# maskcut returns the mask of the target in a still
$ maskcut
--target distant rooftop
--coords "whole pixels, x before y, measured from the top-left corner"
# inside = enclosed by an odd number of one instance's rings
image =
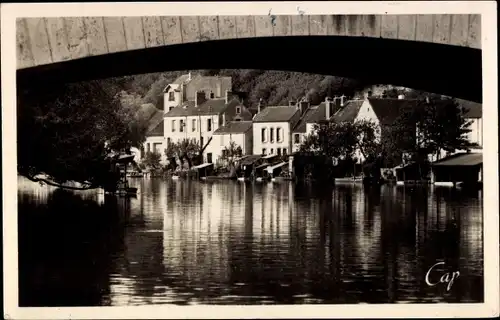
[[[252,128],[252,121],[232,121],[230,122],[229,122],[225,125],[218,128],[214,133],[214,135],[231,134],[245,133]]]
[[[359,111],[364,100],[351,100],[347,102],[345,106],[338,110],[333,116],[333,120],[338,123],[343,122],[353,122],[356,117]]]
[[[294,106],[293,107],[287,106],[270,106],[265,108],[261,112],[255,115],[253,122],[287,122],[300,110]]]
[[[180,106],[174,108],[165,114],[165,117],[180,117],[187,116],[210,115],[217,115],[223,112],[230,106],[239,104],[239,100],[234,99],[227,104],[226,103],[224,98],[219,98],[215,99],[211,99],[207,100],[200,105],[196,107],[194,101],[189,101],[185,102]]]

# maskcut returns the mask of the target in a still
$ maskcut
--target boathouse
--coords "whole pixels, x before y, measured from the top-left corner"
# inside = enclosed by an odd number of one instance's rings
[[[452,186],[457,186],[459,183],[470,184],[482,183],[483,169],[483,164],[482,153],[460,153],[445,158],[441,160],[437,161],[432,164],[431,180],[435,185]]]

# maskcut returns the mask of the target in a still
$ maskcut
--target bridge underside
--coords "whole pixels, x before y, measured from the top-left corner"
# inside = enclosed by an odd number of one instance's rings
[[[326,36],[289,36],[277,37],[220,40],[165,46],[89,57],[58,63],[17,70],[18,88],[48,84],[72,82],[153,72],[204,69],[261,69],[306,72],[355,78],[372,84],[392,84],[455,97],[482,103],[482,61],[481,50],[463,47],[422,42],[358,37]]]

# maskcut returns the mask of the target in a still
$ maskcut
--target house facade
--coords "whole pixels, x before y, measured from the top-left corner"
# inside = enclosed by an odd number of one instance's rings
[[[247,121],[251,120],[251,114],[244,105],[242,100],[227,91],[225,98],[220,98],[208,99],[205,91],[199,91],[196,96],[194,101],[187,101],[179,106],[174,108],[165,114],[164,123],[165,148],[171,143],[177,143],[185,139],[193,140],[200,145],[202,149],[206,149],[211,141],[212,136],[217,129],[230,121]],[[203,153],[203,158],[204,162],[214,162],[214,154],[205,150]]]
[[[253,154],[258,155],[272,155],[270,154],[283,155],[292,153],[292,130],[301,118],[302,114],[308,107],[308,103],[297,104],[291,101],[289,106],[276,106],[260,107],[258,113],[254,116],[253,123]]]
[[[231,143],[234,143],[235,147],[241,147],[241,155],[251,155],[253,150],[252,121],[238,120],[228,122],[214,131],[212,140],[207,147],[206,152],[211,154],[216,163],[223,157],[225,150],[229,149]]]
[[[296,152],[300,150],[300,145],[304,142],[307,136],[315,133],[315,126],[323,121],[329,120],[337,110],[344,106],[344,97],[340,98],[335,97],[332,101],[328,96],[324,102],[316,106],[309,106],[303,114],[293,130],[292,137],[292,152]]]
[[[195,100],[197,93],[203,91],[209,99],[225,98],[225,91],[231,91],[232,85],[232,81],[231,77],[208,76],[204,76],[197,74],[193,75],[190,73],[178,77],[175,81],[165,87],[163,91],[164,97],[164,112],[166,113],[185,102]]]

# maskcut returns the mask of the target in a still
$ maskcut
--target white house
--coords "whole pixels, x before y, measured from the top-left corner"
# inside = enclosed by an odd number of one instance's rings
[[[379,129],[376,133],[379,139],[382,138],[388,128],[392,125],[405,109],[417,108],[420,100],[412,99],[405,99],[403,95],[396,99],[392,98],[380,98],[368,97],[363,100],[352,100],[337,112],[334,116],[334,120],[338,122],[347,121],[359,121],[364,120],[373,122]],[[467,111],[465,115],[466,119],[472,122],[470,129],[472,130],[468,135],[469,141],[479,146],[472,151],[477,151],[481,149],[482,143],[482,105],[461,100],[457,100]],[[359,150],[356,153],[356,157],[362,161],[365,159]],[[438,156],[430,156],[430,161],[435,161]],[[443,150],[439,158],[446,156]],[[436,101],[436,102],[439,107],[439,101]]]
[[[213,137],[206,150],[207,154],[211,153],[214,160],[217,161],[223,156],[224,150],[230,146],[231,142],[242,149],[242,155],[251,155],[253,150],[252,129],[252,121],[230,121],[213,132]]]
[[[327,97],[324,102],[316,106],[310,106],[303,114],[299,121],[296,125],[293,130],[292,139],[292,151],[297,152],[307,136],[313,134],[315,130],[315,125],[323,121],[329,120],[333,115],[340,107],[344,105],[344,96],[339,98],[335,97],[333,101]]]
[[[310,103],[306,102],[299,103],[291,102],[289,106],[274,106],[264,107],[260,106],[258,113],[254,116],[253,123],[253,154],[259,154],[268,155],[272,154],[283,155],[291,153],[292,149],[292,130],[298,122],[303,112],[308,109]]]
[[[197,93],[194,101],[188,101],[174,108],[165,114],[164,121],[165,148],[171,143],[176,143],[182,140],[187,139],[193,140],[200,144],[203,149],[207,148],[214,132],[228,121],[237,120],[251,120],[251,113],[246,109],[241,100],[227,90],[225,98],[207,99],[206,94],[203,90]],[[215,160],[213,154],[207,151],[203,153],[204,162],[211,162]]]
[[[203,76],[198,74],[194,75],[190,73],[179,76],[175,81],[165,87],[163,91],[164,95],[164,112],[167,113],[174,108],[185,102],[195,100],[197,92],[203,91],[209,99],[224,98],[225,92],[231,90],[232,86],[232,81],[231,77],[207,76]]]

